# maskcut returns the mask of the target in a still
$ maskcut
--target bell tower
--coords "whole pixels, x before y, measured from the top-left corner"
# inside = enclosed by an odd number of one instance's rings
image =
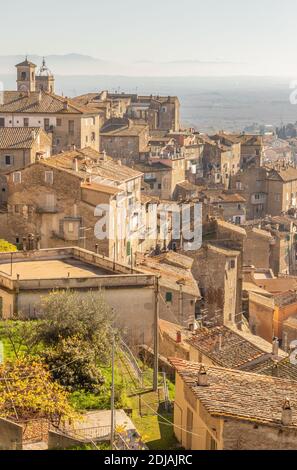
[[[55,80],[54,76],[46,64],[45,58],[43,58],[43,61],[41,66],[37,73],[36,78],[36,90],[38,91],[42,91],[50,93],[55,93]]]
[[[36,86],[35,73],[36,65],[31,62],[28,61],[27,56],[25,60],[25,61],[21,63],[16,65],[17,71],[17,90],[20,91],[27,92],[25,91],[33,92],[36,90]]]

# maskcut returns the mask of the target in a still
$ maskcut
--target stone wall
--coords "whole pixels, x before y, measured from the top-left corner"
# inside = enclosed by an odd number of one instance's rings
[[[22,442],[23,430],[22,426],[10,421],[0,417],[0,450],[22,450]]]
[[[295,430],[279,426],[270,426],[236,420],[224,420],[223,437],[223,449],[226,450],[297,450],[297,431]]]

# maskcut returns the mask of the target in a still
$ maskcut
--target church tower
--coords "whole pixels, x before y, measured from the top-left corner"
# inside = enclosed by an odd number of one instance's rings
[[[17,71],[17,89],[18,91],[27,92],[34,92],[36,89],[35,73],[36,65],[31,62],[28,61],[27,56],[25,60],[25,61],[21,63],[16,65]]]
[[[43,58],[42,66],[40,68],[37,73],[36,78],[36,90],[38,91],[42,91],[50,93],[55,93],[55,79],[53,75],[46,65],[45,58]]]

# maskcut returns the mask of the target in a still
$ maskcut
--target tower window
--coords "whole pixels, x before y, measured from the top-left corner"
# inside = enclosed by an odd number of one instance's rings
[[[21,72],[21,80],[26,80],[27,77],[26,72]]]

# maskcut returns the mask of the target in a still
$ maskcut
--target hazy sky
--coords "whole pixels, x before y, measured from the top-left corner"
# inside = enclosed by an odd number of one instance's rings
[[[297,74],[297,62],[296,58],[297,40],[296,24],[297,14],[297,0],[132,0],[51,0],[42,10],[40,0],[1,0],[0,55],[21,54],[61,54],[75,52],[121,63],[127,61],[133,63],[138,61],[167,62],[184,61],[178,66],[188,68],[203,67],[204,71],[211,70],[218,61],[218,68],[230,71],[257,74],[284,75]],[[200,60],[206,64],[199,64]]]

